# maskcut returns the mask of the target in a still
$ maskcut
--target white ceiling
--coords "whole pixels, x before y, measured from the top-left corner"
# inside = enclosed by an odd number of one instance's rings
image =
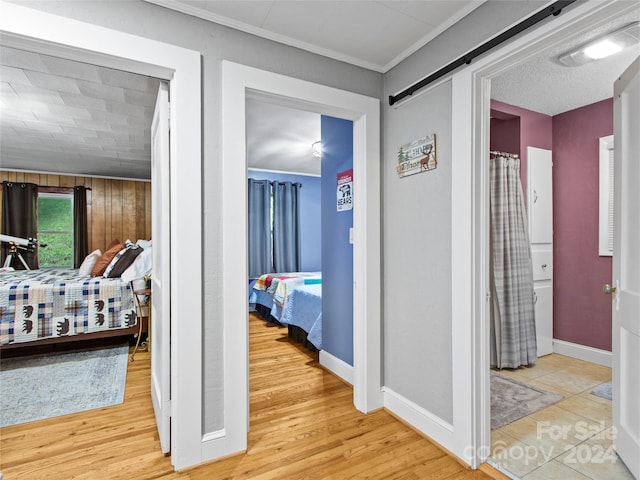
[[[444,0],[414,1],[394,0],[388,1],[374,0],[260,0],[256,1],[236,0],[227,1],[197,0],[145,0],[159,5],[309,51],[379,72],[387,71],[475,9],[487,0]]]
[[[0,52],[0,168],[137,178],[150,178],[150,128],[159,80],[139,75],[1,46]]]
[[[321,139],[320,125],[321,121],[319,114],[297,110],[269,103],[263,100],[248,98],[246,105],[247,164],[251,168],[289,172],[311,175],[320,175],[321,159],[312,155],[312,144]]]
[[[86,64],[0,47],[0,168],[150,179],[150,125],[158,80]],[[388,69],[456,19],[483,2],[415,1],[235,1],[147,0],[194,14],[292,45],[380,71]],[[635,11],[601,28],[582,35],[506,72],[492,81],[492,97],[508,103],[551,115],[611,97],[613,82],[638,53],[637,45],[611,58],[574,68],[559,65],[557,56],[593,37],[640,19],[640,6]],[[310,144],[319,139],[319,115],[298,112],[250,98],[247,107],[248,162],[254,168],[318,174],[319,161],[310,155]]]

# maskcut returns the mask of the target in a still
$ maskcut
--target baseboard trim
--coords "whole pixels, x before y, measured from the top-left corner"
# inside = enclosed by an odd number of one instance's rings
[[[611,368],[612,364],[612,352],[607,351],[587,346],[577,344],[561,340],[553,339],[553,352],[559,354],[586,361]]]
[[[387,387],[382,387],[384,408],[443,448],[449,452],[455,452],[453,432],[453,426],[435,415]]]
[[[323,350],[319,351],[319,361],[320,365],[334,374],[352,386],[354,382],[354,367],[350,365],[338,358]]]

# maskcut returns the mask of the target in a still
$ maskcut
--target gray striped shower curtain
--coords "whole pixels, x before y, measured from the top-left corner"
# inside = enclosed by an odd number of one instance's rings
[[[514,368],[535,363],[537,357],[534,302],[533,271],[527,222],[520,177],[520,159],[513,155],[493,154],[490,159],[490,270],[492,306],[491,311],[492,343],[495,347],[491,365],[500,368]]]

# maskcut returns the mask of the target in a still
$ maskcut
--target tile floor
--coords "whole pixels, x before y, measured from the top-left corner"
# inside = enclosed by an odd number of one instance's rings
[[[492,431],[492,460],[523,480],[567,480],[606,479],[617,480],[634,479],[631,474],[617,456],[612,446],[616,442],[611,427],[611,401],[601,398],[590,393],[597,385],[611,381],[611,368],[556,354],[540,357],[534,367],[511,370],[501,370],[500,373],[526,383],[561,394],[565,397],[559,402],[503,427]]]

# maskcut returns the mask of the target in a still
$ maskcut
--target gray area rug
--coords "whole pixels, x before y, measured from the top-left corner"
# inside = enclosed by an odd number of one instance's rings
[[[612,400],[612,384],[610,383],[605,383],[598,386],[593,390],[590,393],[599,397],[604,398],[608,400]]]
[[[563,397],[562,395],[546,391],[534,386],[523,383],[493,371],[491,371],[491,378],[490,382],[491,394],[491,430],[496,429],[513,422],[534,412],[560,401]]]
[[[60,352],[5,359],[0,362],[0,427],[3,427],[123,403],[128,357],[128,344],[119,346],[79,351]]]

